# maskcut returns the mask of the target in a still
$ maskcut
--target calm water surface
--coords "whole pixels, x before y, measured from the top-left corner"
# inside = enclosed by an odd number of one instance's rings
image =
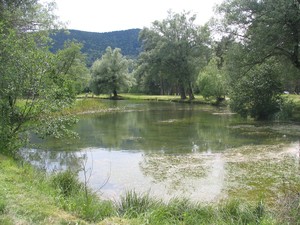
[[[33,142],[39,147],[24,151],[24,156],[34,164],[50,171],[71,168],[78,171],[82,180],[84,172],[89,176],[89,185],[105,198],[118,199],[126,190],[134,190],[138,192],[147,193],[167,200],[174,197],[186,197],[198,201],[211,202],[227,196],[233,192],[228,182],[240,182],[237,177],[238,171],[232,175],[232,165],[237,169],[237,161],[248,159],[255,156],[262,155],[268,160],[282,152],[290,152],[295,158],[297,154],[297,143],[300,132],[300,127],[296,124],[260,123],[245,120],[231,113],[225,108],[220,108],[202,105],[181,104],[168,102],[155,102],[107,101],[108,107],[120,109],[115,112],[80,116],[78,124],[74,128],[80,138],[73,140],[56,140],[52,139],[42,140],[32,137]],[[271,154],[265,156],[266,152]]]

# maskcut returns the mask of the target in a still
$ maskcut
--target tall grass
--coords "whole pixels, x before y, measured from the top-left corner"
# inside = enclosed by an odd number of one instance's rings
[[[256,205],[252,205],[236,200],[227,201],[221,204],[211,205],[200,204],[193,203],[186,199],[174,199],[167,203],[150,198],[148,194],[140,195],[132,191],[125,193],[120,202],[117,206],[118,208],[119,215],[128,218],[138,218],[142,224],[160,225],[163,224],[186,224],[190,225],[209,224],[235,224],[239,225],[248,224],[274,224],[275,220],[273,219],[271,214],[267,213],[262,202],[260,202]]]
[[[56,189],[58,194],[56,197],[58,203],[60,207],[67,211],[72,212],[77,214],[77,216],[87,221],[94,222],[100,221],[107,217],[111,216],[116,215],[114,207],[112,202],[108,201],[103,201],[93,192],[82,184],[78,179],[77,174],[69,170],[66,170],[53,175],[51,178],[52,184]]]
[[[0,215],[5,213],[6,207],[7,207],[7,203],[5,201],[1,196],[0,198]]]
[[[119,215],[130,218],[136,218],[151,210],[154,206],[156,206],[159,202],[149,197],[149,194],[138,194],[134,191],[129,191],[123,196],[121,196],[120,202],[116,204],[117,210],[119,214]]]
[[[275,209],[271,208],[260,201],[256,204],[254,204],[239,200],[229,200],[219,203],[211,204],[195,203],[185,199],[173,199],[168,202],[163,202],[154,198],[150,197],[148,193],[144,194],[139,194],[134,191],[129,191],[123,196],[119,202],[105,201],[100,199],[98,195],[89,189],[86,195],[84,184],[80,183],[76,175],[70,171],[66,171],[54,174],[50,176],[42,172],[38,171],[27,165],[15,163],[11,160],[0,158],[0,224],[98,224],[147,224],[156,225],[170,224],[175,225],[224,224],[260,224],[265,225],[272,224],[300,224],[300,200],[299,189],[293,189],[289,187],[285,195],[280,198]]]

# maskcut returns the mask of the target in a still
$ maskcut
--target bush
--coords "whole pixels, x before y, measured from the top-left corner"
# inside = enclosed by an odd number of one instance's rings
[[[251,117],[258,120],[263,120],[272,119],[276,113],[280,111],[282,101],[281,92],[282,94],[281,83],[277,73],[273,70],[272,66],[267,64],[263,64],[252,69],[245,75],[239,78],[232,81],[232,89],[230,97],[231,101],[230,102],[231,109],[239,114],[244,117],[250,116]]]
[[[214,57],[209,63],[204,69],[204,70],[199,73],[197,80],[197,85],[199,89],[200,94],[206,99],[212,97],[213,97],[219,102],[223,100],[225,100],[225,95],[227,95],[228,91],[228,89],[226,77],[224,71],[218,68],[217,63],[217,61]]]
[[[294,102],[293,101],[286,98],[282,98],[282,99],[279,103],[279,108],[280,108],[279,112],[278,112],[274,115],[274,119],[277,120],[287,120],[291,118],[293,114],[295,106]]]

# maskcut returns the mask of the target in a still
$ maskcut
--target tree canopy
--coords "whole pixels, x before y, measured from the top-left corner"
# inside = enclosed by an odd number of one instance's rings
[[[245,116],[248,115],[257,119],[266,119],[271,118],[283,108],[282,104],[285,104],[281,96],[283,89],[283,84],[289,79],[299,79],[299,72],[300,20],[300,6],[299,1],[291,0],[266,0],[262,1],[258,0],[249,1],[245,0],[226,0],[218,7],[218,11],[222,17],[222,35],[229,40],[225,54],[222,58],[226,60],[225,64],[229,80],[231,104],[233,110]]]
[[[257,63],[261,63],[265,60],[271,57],[283,57],[290,61],[296,68],[300,69],[299,46],[300,48],[300,1],[292,0],[263,0],[265,1],[255,0],[250,1],[246,0],[227,0],[219,6],[219,12],[224,15],[223,19],[224,27],[224,32],[233,35],[247,47],[249,53],[252,57],[252,64]]]
[[[155,83],[162,89],[161,93],[165,93],[167,88],[172,90],[176,93],[179,93],[182,99],[186,99],[186,93],[188,93],[190,99],[194,99],[193,87],[200,67],[207,64],[209,51],[209,31],[207,26],[201,27],[195,25],[196,14],[191,16],[189,12],[177,13],[169,12],[168,17],[162,21],[157,21],[153,22],[152,27],[143,29],[140,34],[140,39],[142,43],[144,51],[141,55],[140,60],[141,65],[146,61],[146,65],[143,65],[143,72],[145,76],[150,76]]]
[[[111,47],[108,47],[105,53],[102,58],[94,62],[91,71],[92,75],[91,86],[92,91],[96,94],[104,93],[113,94],[114,98],[118,98],[118,91],[126,89],[131,87],[134,81],[133,77],[129,73],[128,69],[129,63],[127,59],[121,55],[121,50],[117,48],[113,50]]]
[[[48,49],[48,29],[57,26],[50,7],[41,5],[36,1],[33,0],[15,1],[2,1],[0,9],[0,68],[1,72],[0,81],[0,110],[1,114],[0,133],[1,140],[0,145],[0,151],[9,154],[14,154],[17,149],[22,145],[21,141],[26,140],[26,132],[30,131],[35,132],[42,136],[51,135],[58,137],[64,134],[70,133],[67,127],[76,120],[61,113],[64,108],[70,106],[75,98],[74,85],[74,77],[69,76],[75,61],[81,60],[80,46],[77,45],[69,46],[56,55],[51,53]]]

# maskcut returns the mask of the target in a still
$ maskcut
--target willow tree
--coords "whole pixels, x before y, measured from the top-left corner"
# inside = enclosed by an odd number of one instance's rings
[[[118,91],[130,88],[134,82],[133,77],[129,73],[128,69],[129,63],[127,59],[121,55],[121,49],[117,48],[113,50],[111,47],[108,47],[105,53],[102,58],[94,62],[92,66],[91,73],[92,77],[90,86],[91,86],[92,91],[96,94],[104,93],[113,94],[114,99],[118,98]]]
[[[162,80],[167,80],[175,86],[176,86],[182,99],[186,99],[186,94],[188,94],[190,99],[194,99],[193,86],[199,71],[199,68],[207,63],[209,52],[209,31],[207,26],[202,27],[195,25],[196,15],[192,15],[188,12],[178,13],[169,12],[168,17],[162,21],[156,21],[152,23],[152,27],[143,29],[140,34],[140,39],[142,42],[144,50],[143,54],[147,54],[148,61],[142,62],[148,64],[146,72],[150,70],[150,74],[156,75],[152,72],[155,72],[157,77]]]

